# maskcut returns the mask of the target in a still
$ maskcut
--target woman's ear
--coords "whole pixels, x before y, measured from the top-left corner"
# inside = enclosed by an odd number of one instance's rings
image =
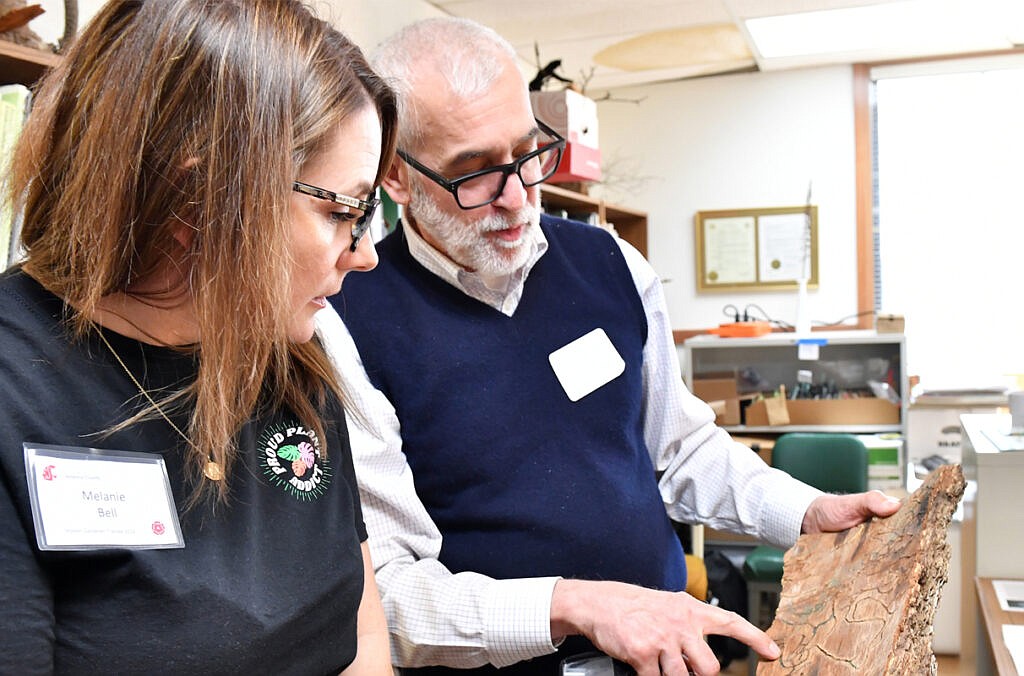
[[[188,252],[193,242],[196,232],[195,228],[179,220],[172,229],[172,235],[174,239],[182,248],[182,252]]]
[[[172,229],[172,235],[174,239],[182,248],[184,252],[189,251],[196,234],[196,229],[182,220],[178,219]],[[191,156],[184,160],[180,166],[180,170],[183,174],[190,171],[199,165],[199,157]]]
[[[409,204],[411,195],[408,183],[408,166],[400,157],[396,156],[389,170],[382,180],[382,186],[392,200],[396,203],[404,206]]]

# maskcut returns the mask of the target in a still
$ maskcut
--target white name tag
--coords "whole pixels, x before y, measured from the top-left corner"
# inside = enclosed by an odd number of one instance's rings
[[[625,369],[625,363],[603,329],[597,328],[553,352],[549,356],[549,361],[555,374],[570,400],[575,402],[621,375]]]
[[[159,455],[76,447],[23,443],[27,478],[37,542],[40,550],[83,550],[105,548],[149,549],[185,547],[164,461]]]

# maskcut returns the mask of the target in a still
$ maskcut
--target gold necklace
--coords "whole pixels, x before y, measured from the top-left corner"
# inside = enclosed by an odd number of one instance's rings
[[[172,421],[136,378],[107,339],[101,327],[97,327],[97,332],[103,342],[142,395],[148,400],[151,405],[190,447],[194,446],[192,440],[182,432],[178,426]],[[223,468],[212,457],[207,460],[204,470],[204,476],[213,481],[220,481],[224,475]]]

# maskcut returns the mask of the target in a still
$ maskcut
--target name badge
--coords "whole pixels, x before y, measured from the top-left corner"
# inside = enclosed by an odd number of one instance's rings
[[[625,369],[625,363],[603,329],[597,328],[549,354],[549,361],[556,376],[570,400],[575,402],[621,375]]]
[[[151,549],[185,547],[164,461],[159,455],[78,447],[23,443],[26,474],[38,546],[40,550],[86,550],[106,548]]]

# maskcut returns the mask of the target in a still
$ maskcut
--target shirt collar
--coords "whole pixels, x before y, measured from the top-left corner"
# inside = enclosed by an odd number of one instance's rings
[[[410,224],[404,223],[403,228],[411,256],[428,270],[467,295],[509,316],[513,314],[521,298],[526,279],[529,273],[548,248],[547,239],[539,226],[530,229],[528,241],[523,244],[530,248],[531,252],[524,265],[509,275],[503,288],[496,289],[489,287],[478,273],[466,270],[431,245]]]

